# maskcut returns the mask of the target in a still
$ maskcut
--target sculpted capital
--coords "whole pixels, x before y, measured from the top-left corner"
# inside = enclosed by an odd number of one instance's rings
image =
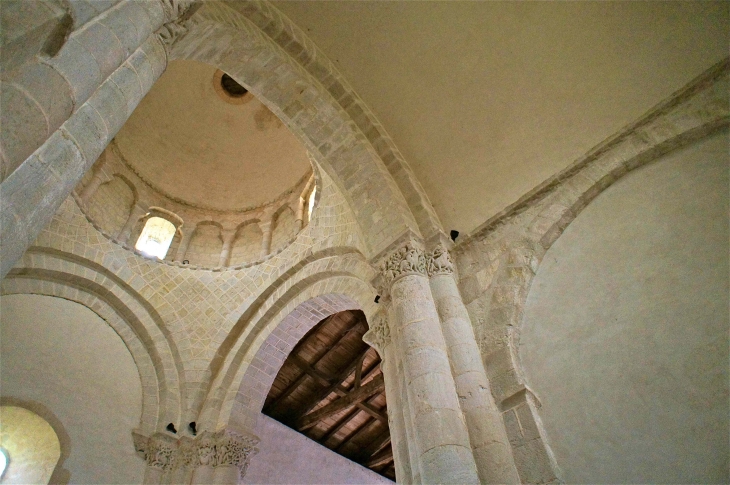
[[[381,271],[384,281],[388,287],[396,280],[404,276],[417,274],[426,275],[427,271],[426,258],[425,251],[414,243],[409,241],[399,247],[390,254],[381,266]]]
[[[362,337],[364,341],[376,349],[382,358],[384,357],[384,349],[390,344],[391,338],[390,328],[388,324],[387,318],[379,314],[374,317],[369,329]]]
[[[446,274],[453,274],[454,268],[449,252],[443,245],[439,244],[434,249],[427,257],[427,263],[428,275],[430,276]]]

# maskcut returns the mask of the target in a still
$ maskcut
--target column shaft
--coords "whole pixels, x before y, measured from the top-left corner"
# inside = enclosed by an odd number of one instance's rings
[[[144,214],[145,210],[138,206],[134,205],[123,227],[120,231],[118,235],[117,239],[120,243],[124,244],[128,242],[135,225]]]
[[[445,343],[427,278],[421,274],[408,274],[397,279],[392,283],[390,291],[394,318],[392,322],[396,329],[394,338],[398,352],[402,357],[409,402],[414,424],[414,435],[419,453],[420,469],[424,483],[479,483],[476,467],[450,367]]]
[[[260,223],[259,225],[262,230],[263,234],[262,241],[262,247],[261,256],[262,258],[270,254],[272,237],[273,227],[273,221],[269,221],[264,223]]]
[[[166,67],[167,57],[161,42],[153,35],[148,38],[94,93],[87,101],[26,160],[0,184],[0,278],[4,277],[51,219],[60,205],[68,196],[87,170],[92,166],[107,145],[126,121],[142,98],[147,93]]]
[[[73,112],[78,112],[80,108],[115,71],[166,21],[163,3],[159,0],[143,2],[124,0],[96,17],[70,35],[59,52],[49,59],[34,59],[26,63],[4,81],[1,92],[3,111],[12,115],[0,126],[0,138],[2,165],[2,179],[7,178],[69,118]]]
[[[219,266],[228,266],[230,261],[232,247],[235,239],[236,231],[235,229],[232,231],[222,231],[222,237],[223,243],[219,262]]]
[[[488,380],[484,369],[467,310],[461,298],[453,274],[435,274],[430,281],[431,288],[441,322],[450,362],[462,411],[466,420],[471,444],[481,483],[519,483],[519,478],[501,417],[493,398]]]
[[[92,179],[89,182],[84,188],[79,196],[82,204],[86,205],[93,196],[104,181],[104,174],[98,169],[93,175]]]
[[[195,231],[194,229],[184,231],[181,240],[174,257],[174,261],[178,262],[182,262],[185,258],[191,241]]]

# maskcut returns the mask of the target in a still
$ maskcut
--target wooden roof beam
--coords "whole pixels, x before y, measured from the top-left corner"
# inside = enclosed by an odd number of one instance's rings
[[[381,392],[384,388],[384,382],[383,375],[380,374],[363,386],[356,389],[346,395],[299,419],[296,428],[302,431],[313,426],[318,422],[340,412],[365,400],[374,394]]]

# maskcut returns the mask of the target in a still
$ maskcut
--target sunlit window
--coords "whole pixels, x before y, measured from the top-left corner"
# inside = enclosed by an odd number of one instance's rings
[[[4,449],[0,448],[0,479],[3,476],[8,462],[6,451]]]
[[[164,259],[175,234],[176,230],[175,226],[170,222],[160,217],[150,217],[147,221],[141,234],[135,246],[136,249],[150,256],[156,257],[159,259]]]
[[[308,201],[308,216],[309,220],[311,220],[312,212],[314,206],[316,193],[316,186],[315,186],[310,194]]]

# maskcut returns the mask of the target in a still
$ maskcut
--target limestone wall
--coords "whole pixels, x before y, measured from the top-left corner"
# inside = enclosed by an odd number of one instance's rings
[[[535,276],[546,257],[546,253],[575,219],[604,191],[636,169],[655,162],[663,156],[691,145],[726,128],[728,124],[728,76],[730,64],[723,60],[638,120],[596,147],[567,169],[549,179],[496,216],[485,222],[477,232],[459,241],[454,251],[460,277],[459,287],[470,316],[495,399],[501,410],[521,480],[532,483],[561,480],[560,462],[552,451],[549,437],[540,417],[540,398],[530,386],[520,362],[519,348],[525,303]]]
[[[132,443],[131,430],[138,426],[141,411],[142,391],[138,369],[124,343],[110,326],[91,310],[77,303],[54,297],[35,295],[4,295],[2,299],[2,320],[1,335],[2,371],[0,378],[3,399],[46,410],[57,419],[56,425],[63,428],[60,433],[62,465],[71,483],[142,483],[144,463],[136,457]]]
[[[85,174],[75,191],[75,195],[88,219],[106,236],[133,249],[151,212],[171,222],[179,229],[164,260],[170,262],[187,260],[191,266],[210,268],[219,267],[225,236],[233,235],[231,253],[227,266],[236,266],[254,262],[266,255],[263,246],[263,231],[270,220],[272,233],[272,242],[269,252],[278,252],[293,241],[301,228],[296,219],[300,198],[307,197],[315,183],[309,184],[312,174],[308,173],[292,187],[272,200],[260,206],[224,212],[195,207],[169,197],[158,192],[135,173],[112,142],[91,169]],[[307,214],[303,214],[302,227],[307,225]],[[187,244],[186,250],[178,252],[181,245]]]
[[[557,460],[568,483],[726,483],[729,479],[728,329],[730,325],[730,272],[728,212],[730,205],[728,134],[723,132],[634,172],[601,194],[576,219],[546,253],[527,297],[522,325],[519,354],[528,384],[542,403],[540,414]]]

